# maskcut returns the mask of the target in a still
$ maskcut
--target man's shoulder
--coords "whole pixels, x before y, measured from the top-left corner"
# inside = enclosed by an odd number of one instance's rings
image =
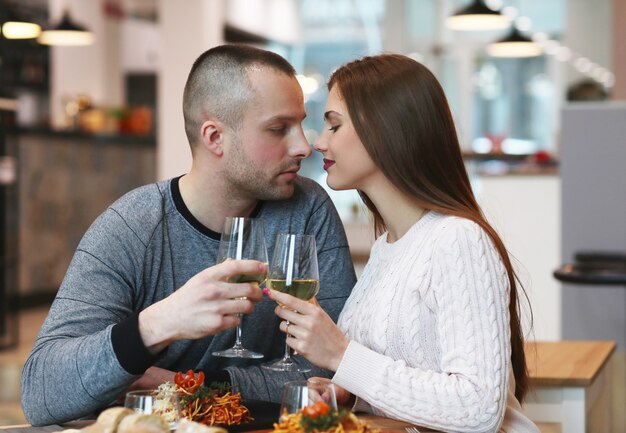
[[[112,204],[93,222],[83,237],[79,245],[79,249],[94,252],[99,255],[104,251],[109,251],[121,248],[130,252],[132,245],[147,245],[156,229],[163,220],[166,210],[166,196],[168,181],[141,186],[127,193]]]
[[[130,191],[113,203],[109,208],[124,217],[124,219],[137,219],[141,221],[155,217],[160,220],[166,209],[166,195],[168,192],[167,187],[170,181],[160,181],[162,182],[144,185]]]
[[[322,186],[310,178],[299,176],[296,181],[294,194],[290,200],[299,201],[304,201],[308,202],[315,201],[319,203],[329,200],[329,196]]]
[[[168,206],[168,202],[167,198],[169,193],[168,189],[170,180],[141,186],[127,193],[116,201],[104,212],[96,223],[102,224],[110,229],[112,224],[116,225],[118,220],[122,220],[124,224],[134,232],[147,230],[152,231],[162,220],[167,211]]]
[[[274,200],[266,201],[264,205],[265,212],[276,213],[283,215],[288,214],[309,215],[317,212],[331,209],[335,212],[334,207],[326,191],[317,183],[310,179],[302,177],[298,177],[295,182],[294,193],[288,198],[280,200]]]
[[[316,221],[332,221],[339,220],[336,210],[330,198],[324,189],[318,184],[310,179],[298,177],[295,183],[294,193],[288,198],[280,200],[268,200],[263,203],[262,212],[262,217],[266,220],[266,224],[280,226],[287,224],[291,224],[289,229],[295,229],[292,225],[299,221],[306,225],[313,219]]]

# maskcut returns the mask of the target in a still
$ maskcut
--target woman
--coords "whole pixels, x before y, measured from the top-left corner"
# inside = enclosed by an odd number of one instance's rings
[[[323,154],[328,186],[337,190],[356,188],[373,214],[377,238],[366,266],[336,325],[321,308],[273,290],[269,297],[289,307],[275,309],[281,319],[281,331],[288,333],[287,343],[314,364],[334,371],[333,383],[346,390],[342,394],[357,396],[353,407],[443,431],[480,432],[538,432],[536,426],[521,413],[520,405],[528,384],[518,309],[518,283],[506,250],[494,229],[487,223],[473,194],[463,162],[454,125],[443,90],[431,72],[416,61],[401,55],[382,55],[360,59],[341,67],[330,77],[324,129],[314,147]]]

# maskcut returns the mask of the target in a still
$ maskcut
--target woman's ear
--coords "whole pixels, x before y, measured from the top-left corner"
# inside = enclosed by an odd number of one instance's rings
[[[206,149],[217,156],[222,156],[223,152],[223,128],[221,124],[213,120],[208,120],[202,124],[201,135],[201,144]]]

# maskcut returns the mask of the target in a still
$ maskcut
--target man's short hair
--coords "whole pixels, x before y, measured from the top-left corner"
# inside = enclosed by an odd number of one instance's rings
[[[238,129],[241,125],[246,107],[254,97],[247,71],[253,67],[267,67],[291,76],[295,76],[295,70],[284,58],[272,52],[248,46],[231,44],[218,46],[206,51],[194,62],[185,86],[183,98],[183,111],[186,135],[192,148],[198,142],[202,123],[209,117],[214,117],[231,128]]]

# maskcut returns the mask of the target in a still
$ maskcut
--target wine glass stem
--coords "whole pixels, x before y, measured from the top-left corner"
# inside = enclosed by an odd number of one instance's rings
[[[242,335],[241,323],[243,316],[243,314],[239,313],[238,316],[240,325],[239,323],[236,328],[236,339],[235,346],[237,347],[241,346],[241,333]]]
[[[289,336],[289,334],[286,334],[285,351],[284,358],[285,360],[289,360],[291,359],[290,352],[290,348],[288,344],[287,343],[287,339]],[[287,321],[287,330],[290,323],[291,322]]]

